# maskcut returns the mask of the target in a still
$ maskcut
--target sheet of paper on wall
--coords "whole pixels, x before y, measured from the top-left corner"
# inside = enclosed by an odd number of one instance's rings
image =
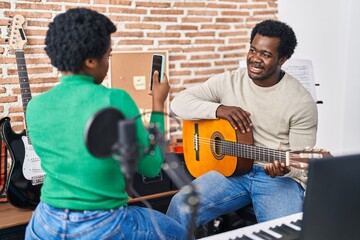
[[[315,101],[317,101],[314,76],[313,68],[311,60],[303,59],[295,59],[289,58],[281,68],[293,76],[300,81],[305,88],[310,92]]]
[[[317,101],[315,85],[313,68],[311,60],[303,59],[296,59],[290,58],[290,59],[286,61],[284,65],[283,64],[282,69],[293,76],[300,81],[300,82],[311,94],[315,101]],[[242,60],[241,62],[240,60],[240,67],[246,67],[246,61]]]

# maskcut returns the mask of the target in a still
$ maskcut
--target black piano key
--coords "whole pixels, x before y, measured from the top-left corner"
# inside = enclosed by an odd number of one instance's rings
[[[281,240],[292,240],[299,239],[300,231],[298,231],[284,224],[280,225],[282,226],[277,226],[269,229],[281,235],[282,235]]]
[[[279,239],[261,230],[260,231],[256,233],[255,231],[253,234],[253,235],[257,236],[265,240],[275,240]]]
[[[237,237],[233,240],[254,240],[250,238],[245,235],[241,237]],[[230,240],[232,240],[231,238]]]
[[[300,219],[296,221],[291,221],[291,224],[295,225],[301,228],[302,223],[302,219]]]
[[[294,230],[295,232],[295,230],[291,228],[286,225],[282,224],[281,226],[278,226],[271,228],[270,229],[280,234],[291,234]]]
[[[283,224],[281,226],[282,228],[287,230],[288,232],[293,233],[295,232],[296,233],[300,232],[299,231],[287,225]]]
[[[290,233],[285,230],[281,228],[283,227],[275,226],[277,227],[272,227],[269,229],[281,235],[286,235]]]

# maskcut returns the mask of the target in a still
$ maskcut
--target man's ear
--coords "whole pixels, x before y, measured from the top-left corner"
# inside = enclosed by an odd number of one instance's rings
[[[85,58],[84,65],[87,69],[88,68],[92,69],[96,67],[97,66],[97,62],[96,59],[92,58],[87,58],[86,60]]]
[[[289,58],[285,56],[279,59],[279,65],[282,66],[288,59]]]

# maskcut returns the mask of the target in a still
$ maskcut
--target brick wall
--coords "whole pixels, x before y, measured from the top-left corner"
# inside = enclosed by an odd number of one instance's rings
[[[169,76],[171,87],[170,99],[180,91],[190,86],[206,80],[212,75],[237,68],[239,61],[246,56],[251,28],[258,22],[269,18],[273,19],[277,18],[277,0],[154,0],[150,1],[132,0],[31,0],[24,1],[16,0],[0,0],[0,25],[1,29],[0,52],[0,117],[10,116],[14,131],[20,131],[24,129],[24,116],[17,69],[14,52],[6,41],[8,23],[15,14],[22,14],[26,20],[24,27],[27,43],[24,47],[25,56],[32,96],[36,95],[49,89],[58,82],[58,75],[56,69],[52,67],[44,51],[44,40],[48,23],[59,13],[69,8],[80,7],[89,7],[107,15],[116,25],[118,30],[113,36],[113,51],[130,50],[169,50]],[[110,81],[104,81],[106,85]]]

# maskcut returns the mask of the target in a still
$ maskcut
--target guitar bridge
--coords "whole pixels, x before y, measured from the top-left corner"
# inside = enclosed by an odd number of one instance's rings
[[[31,177],[31,181],[33,186],[36,185],[42,184],[44,179],[44,175],[39,175],[37,176],[33,176]]]
[[[198,161],[200,160],[199,151],[199,128],[197,123],[195,123],[194,126],[194,147],[196,158],[194,158]]]

